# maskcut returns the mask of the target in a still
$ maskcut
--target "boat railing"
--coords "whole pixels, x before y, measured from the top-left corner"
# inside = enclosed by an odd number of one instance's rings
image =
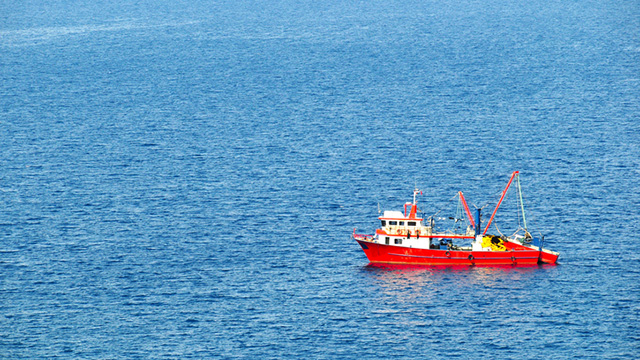
[[[373,241],[374,237],[373,235],[361,234],[357,234],[354,229],[353,235],[352,235],[354,239],[358,240],[369,241]]]

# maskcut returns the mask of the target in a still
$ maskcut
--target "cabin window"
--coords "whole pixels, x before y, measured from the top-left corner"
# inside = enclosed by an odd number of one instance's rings
[[[393,225],[391,226],[397,225],[398,222],[396,221],[389,221],[389,225]]]
[[[407,223],[409,227],[410,226],[416,226],[416,222],[411,221]]]
[[[385,220],[381,220],[381,226],[384,227],[386,226],[386,221]]]
[[[394,238],[394,243],[397,244],[402,244],[402,239],[400,239],[396,238],[395,240]]]
[[[388,246],[390,238],[389,237],[385,237],[385,244],[387,244]]]
[[[399,224],[400,226],[404,226],[404,221],[400,221]]]

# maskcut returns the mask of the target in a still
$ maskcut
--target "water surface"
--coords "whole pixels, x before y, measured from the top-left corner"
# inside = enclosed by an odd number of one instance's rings
[[[635,2],[590,1],[334,2],[132,2],[120,0],[108,4],[60,1],[0,5],[0,293],[0,352],[3,358],[462,358],[588,358],[633,359],[640,344],[640,277],[636,230],[640,217],[640,57],[640,10]],[[454,206],[449,200],[460,189],[472,205],[495,204],[512,170],[521,171],[528,224],[544,233],[549,247],[561,253],[559,265],[527,268],[371,267],[350,232],[373,232],[379,208],[399,211],[416,185],[425,192],[419,203],[427,215]],[[513,230],[513,196],[495,221],[502,231]]]

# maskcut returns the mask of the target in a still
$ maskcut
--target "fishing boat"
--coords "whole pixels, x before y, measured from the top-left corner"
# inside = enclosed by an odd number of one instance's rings
[[[456,195],[467,217],[469,223],[464,232],[441,231],[436,228],[434,215],[426,220],[418,214],[417,197],[423,193],[416,188],[413,193],[413,202],[407,202],[404,206],[404,211],[385,211],[379,218],[380,226],[373,235],[357,234],[355,228],[352,237],[357,241],[372,264],[450,265],[477,265],[481,266],[504,265],[516,265],[555,264],[560,254],[544,247],[544,236],[533,237],[527,229],[519,175],[519,171],[514,171],[490,218],[483,230],[481,209],[476,209],[475,221],[461,191]],[[514,179],[517,179],[518,197],[524,228],[520,227],[512,236],[486,234],[487,233]]]

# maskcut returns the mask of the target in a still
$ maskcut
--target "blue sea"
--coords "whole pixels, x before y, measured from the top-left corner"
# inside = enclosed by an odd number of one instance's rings
[[[598,359],[636,359],[640,350],[640,4],[636,1],[587,0],[335,1],[132,1],[33,1],[0,3],[0,358],[5,359]],[[528,227],[545,236],[545,247],[561,253],[557,266],[513,267],[372,267],[350,233],[374,233],[379,210],[402,210],[416,186],[424,192],[417,198],[425,216],[455,212],[457,190],[489,216],[512,172],[520,171]],[[503,234],[517,229],[515,197],[511,190],[495,221]]]

